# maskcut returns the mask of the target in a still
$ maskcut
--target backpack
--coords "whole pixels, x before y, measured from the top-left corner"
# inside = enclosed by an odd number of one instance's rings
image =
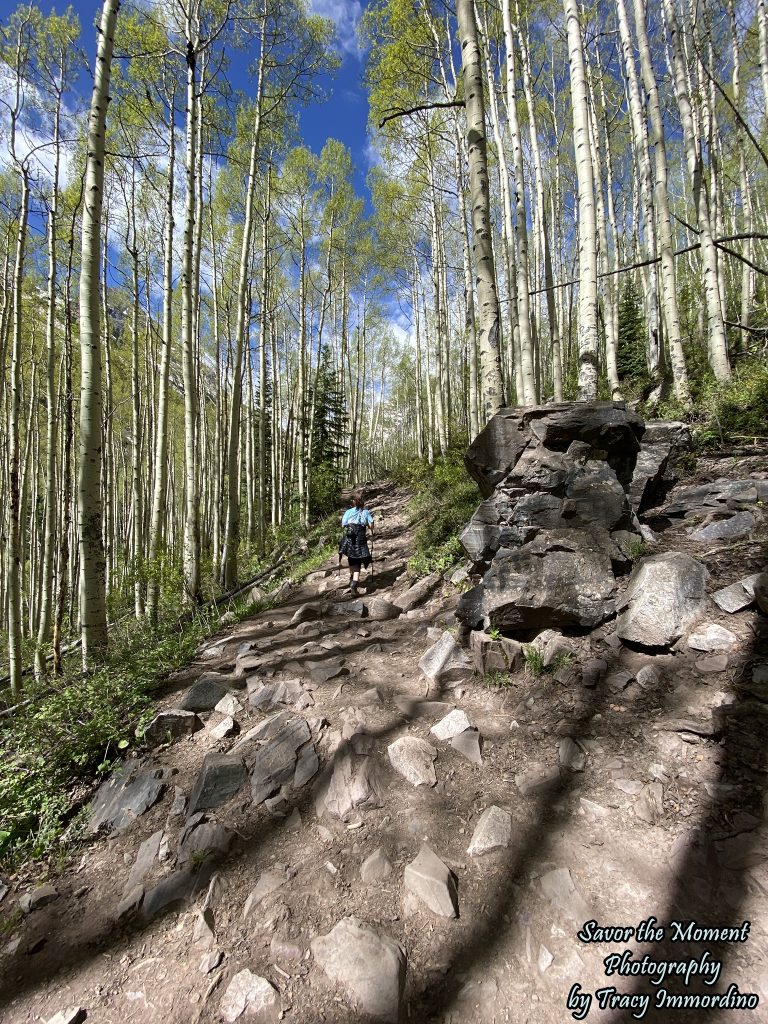
[[[364,546],[366,537],[366,525],[365,521],[350,522],[343,526],[339,549],[339,563],[343,556],[355,558]],[[359,518],[361,514],[360,510],[355,511]]]

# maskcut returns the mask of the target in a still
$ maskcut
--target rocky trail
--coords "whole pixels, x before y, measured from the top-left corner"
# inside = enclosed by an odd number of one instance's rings
[[[695,470],[648,505],[639,520],[646,550],[627,554],[611,600],[619,611],[586,628],[526,620],[517,638],[463,628],[479,569],[494,563],[482,522],[472,528],[480,549],[449,581],[434,575],[414,585],[404,574],[412,543],[406,495],[384,485],[368,493],[376,521],[375,568],[354,602],[332,563],[274,607],[206,643],[195,662],[168,680],[146,738],[148,748],[102,785],[92,804],[93,841],[72,863],[47,877],[17,876],[0,903],[0,1018],[4,1024],[263,1021],[340,1024],[363,1021],[546,1024],[571,1020],[768,1020],[768,802],[765,798],[768,707],[768,619],[758,607],[767,533],[768,471],[764,454],[699,459]],[[584,923],[633,928],[649,917],[716,927],[751,925],[742,942],[725,933],[702,945],[695,932],[643,943],[635,933],[612,942]],[[642,1010],[643,992],[725,993],[731,983],[760,999],[756,1009]],[[701,965],[688,983],[651,984],[637,973],[607,973],[604,957],[625,951]],[[670,577],[670,556],[706,568],[697,585],[687,575],[675,600],[697,604],[678,631],[661,596]],[[645,447],[646,482],[635,475],[635,494],[665,468]],[[626,1000],[601,1009],[596,992],[613,986]],[[701,968],[703,950],[723,967],[712,985]],[[588,1017],[571,1001],[592,992]]]

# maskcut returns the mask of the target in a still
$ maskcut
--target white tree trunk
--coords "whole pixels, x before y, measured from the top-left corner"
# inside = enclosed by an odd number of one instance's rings
[[[102,454],[102,393],[99,309],[100,237],[103,194],[106,116],[108,104],[114,32],[119,8],[119,0],[104,0],[100,28],[88,129],[82,232],[80,290],[80,347],[81,357],[80,438],[78,492],[80,570],[80,610],[83,670],[87,672],[106,654],[107,640],[105,557],[102,530],[101,468]]]

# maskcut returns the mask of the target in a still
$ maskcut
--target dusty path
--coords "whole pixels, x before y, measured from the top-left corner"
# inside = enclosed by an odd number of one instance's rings
[[[327,610],[345,581],[330,565],[281,605],[208,643],[199,660],[174,679],[162,703],[172,709],[192,681],[213,669],[234,682],[233,669],[249,656],[263,686],[285,684],[282,702],[256,709],[242,688],[229,708],[240,735],[213,737],[226,714],[206,712],[207,728],[147,754],[164,787],[162,798],[120,834],[94,841],[77,861],[49,880],[59,896],[10,927],[0,952],[0,1019],[6,1024],[50,1018],[68,1006],[82,1007],[97,1024],[233,1020],[231,979],[246,968],[276,990],[274,1007],[255,1019],[340,1024],[369,1020],[347,982],[332,982],[309,945],[347,917],[400,944],[407,960],[402,1020],[466,1024],[553,1024],[573,1019],[566,1002],[574,984],[591,993],[611,985],[624,994],[635,992],[638,978],[604,974],[603,957],[626,948],[675,959],[701,957],[702,945],[581,942],[576,934],[589,918],[606,925],[635,926],[649,916],[735,926],[751,920],[748,942],[706,946],[724,964],[716,986],[694,977],[687,992],[725,991],[730,983],[761,998],[756,1011],[647,1011],[647,1021],[768,1021],[768,860],[764,809],[766,705],[740,687],[765,660],[766,620],[752,608],[714,620],[736,634],[738,645],[718,672],[687,648],[653,658],[618,646],[611,623],[574,642],[574,662],[554,675],[515,674],[509,687],[491,689],[479,679],[439,693],[428,692],[417,662],[450,621],[458,591],[448,583],[406,615],[386,622]],[[247,784],[208,813],[209,841],[230,848],[220,856],[184,851],[186,808],[206,754],[231,751],[251,728],[277,714],[305,720],[321,765],[314,780],[255,807]],[[396,599],[409,585],[401,578],[412,544],[403,495],[385,489],[371,503],[378,520],[375,574],[364,583],[363,601]],[[404,874],[425,843],[455,875],[459,917],[437,915],[404,884]],[[414,786],[393,768],[386,749],[401,737],[418,737],[436,748],[436,784]],[[455,707],[463,710],[484,739],[480,765],[429,731]],[[511,814],[510,846],[471,856],[467,850],[482,812],[493,804]],[[712,589],[748,574],[760,550],[742,549],[738,557],[711,556],[719,567]],[[586,688],[579,668],[596,657],[609,665],[605,681]],[[717,732],[712,708],[740,698],[746,704]],[[614,1014],[593,1002],[587,1020],[637,1020],[637,1009]],[[147,914],[171,879],[184,899]],[[23,884],[0,903],[0,923],[12,922]],[[323,617],[289,625],[299,607]],[[250,770],[254,751],[239,747]]]

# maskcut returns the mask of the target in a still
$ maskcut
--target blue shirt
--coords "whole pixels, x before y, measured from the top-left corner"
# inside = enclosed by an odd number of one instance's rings
[[[367,509],[358,509],[356,506],[346,510],[342,518],[341,525],[344,526],[351,524],[373,525],[373,518]]]

